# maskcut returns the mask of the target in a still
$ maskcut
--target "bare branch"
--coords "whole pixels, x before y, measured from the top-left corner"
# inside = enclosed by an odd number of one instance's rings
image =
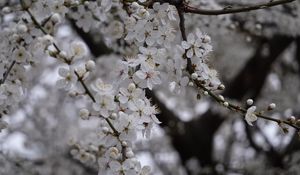
[[[259,118],[260,118],[271,121],[275,122],[279,125],[284,124],[288,125],[294,128],[298,131],[300,130],[300,127],[295,124],[294,125],[291,121],[285,120],[276,119],[262,114],[258,112],[254,114]],[[221,104],[224,104],[225,100],[213,92],[209,90],[203,85],[199,81],[195,80],[197,81],[194,81],[197,86],[198,87],[202,90],[206,91],[213,99]],[[225,107],[233,111],[239,112],[244,115],[247,111],[247,109],[243,108],[238,105],[231,103],[230,103],[227,101],[225,101],[229,103],[228,107]]]
[[[4,72],[3,77],[0,81],[0,85],[5,83],[6,80],[8,76],[16,62],[15,59],[10,65],[8,69]]]
[[[262,9],[275,6],[293,2],[294,0],[274,0],[276,1],[271,0],[270,2],[253,5],[248,6],[244,7],[236,8],[226,8],[218,10],[209,10],[192,7],[186,4],[184,4],[183,11],[186,13],[190,13],[204,15],[216,15],[229,14],[245,12]]]

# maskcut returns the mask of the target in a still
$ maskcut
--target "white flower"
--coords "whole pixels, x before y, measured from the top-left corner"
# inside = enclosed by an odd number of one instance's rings
[[[125,56],[124,59],[126,60],[126,64],[130,67],[134,67],[138,66],[141,62],[141,59],[137,59],[136,57],[130,56]]]
[[[128,89],[122,88],[120,88],[120,94],[119,99],[122,104],[127,103],[127,102],[131,103],[135,101],[140,98],[140,97],[143,93],[142,89],[138,88],[129,89],[128,87]]]
[[[161,35],[159,31],[157,30],[151,30],[147,33],[146,37],[147,35],[145,42],[146,40],[146,44],[149,46],[152,46],[159,38]]]
[[[105,12],[107,12],[111,9],[113,1],[111,0],[102,0],[101,3],[101,8],[103,8]]]
[[[117,80],[124,80],[128,78],[129,74],[128,75],[129,67],[128,69],[129,64],[127,62],[123,61],[118,61],[117,64],[116,69],[114,71],[115,75]]]
[[[68,90],[75,84],[77,80],[77,76],[75,74],[73,69],[72,68],[68,69],[64,68],[60,68],[59,71],[58,70],[60,76],[64,78],[57,81],[57,86],[60,88],[66,88],[64,89]]]
[[[58,13],[54,13],[51,17],[51,21],[56,24],[61,22],[61,18],[59,14]]]
[[[157,18],[162,21],[160,22],[164,25],[166,25],[166,22],[167,20],[174,21],[176,20],[176,17],[175,17],[177,13],[175,9],[170,6],[169,3],[165,3],[161,4],[157,2],[153,4],[153,8],[156,12],[156,18]],[[168,17],[168,19],[165,18]]]
[[[189,58],[191,58],[194,56],[198,56],[196,57],[201,58],[206,55],[212,50],[212,46],[208,43],[206,35],[204,35],[198,30],[197,29],[196,36],[192,33],[189,34],[187,38],[187,41],[182,41],[182,47],[187,50],[186,56]]]
[[[115,39],[119,39],[123,36],[124,32],[124,27],[123,23],[119,22],[121,21],[113,20],[115,21],[110,22],[108,27],[105,30],[105,32],[108,36],[109,35],[110,38]]]
[[[31,5],[31,7],[33,10],[34,15],[38,20],[42,19],[48,15],[52,14],[51,13],[50,5],[51,7],[53,3],[53,1],[45,1],[39,0],[41,1],[37,1]],[[29,0],[31,1],[33,0]]]
[[[246,104],[247,102],[247,105],[251,106],[254,102],[252,99],[247,99]]]
[[[144,166],[141,170],[141,171],[140,175],[149,175],[151,171],[151,170],[150,166]]]
[[[64,17],[67,12],[68,12],[68,8],[65,6],[64,5],[64,0],[58,0],[54,1],[54,2],[51,7],[52,11],[52,12],[57,13]]]
[[[79,111],[79,116],[80,114],[81,119],[85,120],[89,119],[90,113],[88,109],[84,108]]]
[[[114,175],[122,175],[120,174],[127,175],[133,175],[137,174],[134,169],[134,164],[131,159],[126,159],[125,161],[121,163],[117,161],[113,161],[109,162],[109,166],[112,172],[111,174]]]
[[[88,77],[90,72],[86,70],[86,66],[84,65],[79,65],[75,70],[79,77],[83,79],[81,80],[84,80]]]
[[[151,67],[149,68],[154,69],[155,67],[155,59],[158,49],[154,47],[150,47],[146,48],[145,47],[141,47],[140,46],[139,51],[142,53],[138,55],[138,57],[141,61],[141,66],[143,67],[147,66],[145,67]]]
[[[21,47],[17,49],[15,50],[14,50],[13,54],[13,58],[15,58],[16,62],[21,63],[25,63],[30,57],[29,53],[28,53],[24,47]]]
[[[97,79],[95,83],[93,84],[92,88],[100,94],[102,95],[105,94],[111,94],[113,91],[113,86],[111,84],[107,84],[102,81],[101,79]]]
[[[148,107],[145,102],[145,101],[141,100],[143,99],[139,99],[133,103],[128,104],[129,109],[132,111],[133,111],[133,115],[139,118],[139,119],[138,123],[140,124],[144,122],[149,122],[151,121],[150,117],[151,113],[149,113],[149,111]]]
[[[84,32],[88,32],[92,26],[93,22],[94,21],[92,12],[88,11],[86,11],[84,5],[80,5],[78,8],[78,9],[77,13],[74,13],[73,17],[76,21],[77,19],[76,25],[81,28],[82,28]]]
[[[73,56],[80,57],[84,56],[86,54],[86,50],[85,45],[81,42],[76,41],[71,43],[71,48],[70,46],[71,53]]]
[[[137,136],[136,132],[137,126],[137,120],[131,115],[127,115],[127,114],[123,112],[119,112],[119,121],[116,126],[115,126],[120,133],[119,139],[124,140],[132,141],[136,140]]]
[[[153,85],[161,84],[161,80],[159,76],[160,72],[146,67],[141,67],[143,68],[135,73],[135,75],[140,79],[134,79],[138,85],[142,87],[142,88],[146,88],[147,86],[151,91],[153,87]]]
[[[93,107],[95,111],[99,111],[102,116],[106,118],[109,117],[109,116],[116,107],[116,105],[114,101],[114,97],[111,95],[103,95],[97,94],[95,98],[96,102],[97,103],[93,103]]]
[[[257,116],[255,114],[256,106],[251,106],[251,107],[247,109],[247,111],[245,115],[245,119],[249,125],[253,126],[252,122],[256,121],[257,120]]]
[[[159,44],[161,44],[165,46],[166,48],[170,48],[171,46],[171,44],[174,40],[176,36],[175,34],[176,30],[168,23],[168,24],[161,26],[159,26],[159,31],[161,36],[160,36],[156,42]]]
[[[93,60],[89,60],[85,63],[85,67],[87,71],[93,71],[95,69],[96,65],[94,61]]]

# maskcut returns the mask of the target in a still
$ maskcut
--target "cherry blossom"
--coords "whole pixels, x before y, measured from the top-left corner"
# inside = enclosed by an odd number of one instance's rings
[[[79,135],[84,135],[85,140],[70,143],[72,157],[88,167],[97,167],[98,175],[146,175],[152,173],[149,166],[142,167],[136,156],[136,143],[141,135],[149,140],[154,128],[160,124],[159,111],[148,92],[153,93],[156,98],[156,91],[162,91],[169,96],[193,94],[195,98],[200,99],[201,94],[210,95],[212,99],[225,108],[245,114],[244,118],[251,127],[258,118],[262,118],[277,122],[285,132],[284,124],[298,129],[296,117],[285,120],[279,120],[263,116],[255,112],[257,106],[252,106],[253,100],[247,99],[248,110],[232,103],[226,96],[218,95],[226,88],[221,82],[219,74],[214,64],[210,64],[211,59],[210,54],[213,50],[211,42],[212,38],[205,32],[205,25],[198,26],[204,31],[189,24],[196,20],[184,18],[184,13],[203,13],[199,9],[188,6],[198,2],[205,7],[204,2],[167,1],[127,0],[99,0],[95,1],[61,0],[21,0],[20,2],[14,1],[1,1],[0,26],[0,76],[0,133],[9,123],[1,118],[15,109],[23,99],[31,97],[27,93],[40,85],[47,87],[45,91],[49,91],[51,84],[48,74],[58,73],[59,77],[56,82],[57,88],[63,88],[69,96],[64,101],[60,95],[58,102],[71,101],[74,106],[72,111],[63,111],[69,115],[81,117],[80,122],[92,123],[96,125],[88,134],[78,131]],[[100,51],[104,45],[109,57],[103,53],[97,55],[92,47],[94,43]],[[180,135],[185,132],[174,117],[174,126]],[[267,109],[271,111],[277,106],[271,102]],[[59,123],[49,119],[47,127]],[[25,112],[36,114],[23,104]],[[181,110],[181,106],[174,104],[179,109],[167,109],[171,111]],[[28,84],[28,79],[38,85]],[[41,89],[39,96],[45,95]],[[258,25],[257,29],[262,30],[262,26]],[[74,26],[71,31],[69,24]],[[38,113],[48,113],[42,110]],[[217,10],[210,13],[223,11]]]
[[[153,85],[157,85],[161,83],[161,80],[159,76],[159,71],[152,70],[151,68],[143,67],[142,66],[142,70],[137,71],[135,74],[137,78],[135,80],[138,85],[143,88],[148,87],[151,91],[153,87]]]
[[[70,69],[64,68],[60,68],[59,71],[59,75],[63,78],[57,81],[57,86],[61,88],[69,89],[76,83],[77,79],[76,75],[75,74],[73,69],[72,68]]]
[[[249,125],[253,126],[252,122],[255,122],[257,119],[257,117],[255,113],[256,107],[257,106],[251,106],[251,107],[247,109],[247,113],[245,115],[245,119]]]
[[[114,101],[114,97],[112,95],[106,94],[108,95],[103,95],[97,94],[96,97],[96,103],[93,104],[93,106],[94,110],[99,111],[100,115],[101,115],[106,118],[109,117],[109,116],[116,107],[116,105]]]
[[[186,57],[191,58],[194,56],[201,58],[204,56],[205,56],[212,50],[212,46],[208,44],[209,40],[206,36],[203,36],[201,32],[198,30],[197,29],[196,36],[192,33],[190,33],[187,37],[187,41],[182,41],[182,44],[181,44],[184,49],[187,49]]]

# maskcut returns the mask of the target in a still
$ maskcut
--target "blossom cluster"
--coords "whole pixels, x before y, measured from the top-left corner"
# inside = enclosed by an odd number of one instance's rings
[[[8,70],[10,64],[15,63],[5,82],[1,83],[0,92],[0,108],[3,114],[21,99],[24,94],[26,72],[41,62],[43,57],[52,57],[58,60],[61,65],[58,71],[59,79],[57,83],[57,87],[64,89],[72,96],[85,96],[90,99],[85,102],[86,107],[81,109],[78,114],[84,121],[93,118],[97,118],[102,122],[97,133],[99,141],[90,151],[79,144],[74,144],[76,149],[72,149],[71,154],[83,163],[98,164],[100,174],[126,174],[131,175],[138,174],[142,175],[150,173],[150,168],[146,166],[142,167],[136,158],[134,152],[134,144],[139,135],[149,138],[154,125],[161,124],[156,116],[159,112],[157,108],[146,95],[146,90],[153,90],[163,83],[168,85],[171,91],[180,94],[186,85],[192,85],[194,81],[198,81],[209,90],[215,90],[222,86],[216,71],[208,65],[209,54],[212,50],[210,37],[199,30],[188,34],[186,42],[182,40],[178,26],[178,14],[175,7],[167,3],[155,3],[149,8],[143,5],[143,1],[136,2],[102,0],[94,1],[59,0],[52,1],[46,0],[37,1],[22,0],[18,7],[23,10],[15,16],[17,23],[9,22],[0,34],[2,39],[1,44],[1,70]],[[117,73],[114,80],[108,82],[95,75],[97,66],[89,54],[85,44],[80,41],[72,41],[65,50],[60,47],[60,41],[55,39],[55,35],[60,25],[66,22],[65,17],[71,18],[78,27],[82,28],[84,32],[92,32],[98,28],[103,35],[108,46],[122,54],[113,70]],[[253,106],[246,115],[249,121],[253,121],[254,111]],[[187,71],[188,67],[187,60],[191,60],[193,73]],[[0,129],[7,125],[3,121],[0,125]],[[9,13],[12,11],[6,8],[5,13]],[[90,80],[94,75],[96,81]]]

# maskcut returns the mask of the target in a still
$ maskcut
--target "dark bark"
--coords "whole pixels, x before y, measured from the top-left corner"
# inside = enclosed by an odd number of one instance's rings
[[[267,76],[273,63],[288,46],[292,42],[292,38],[284,36],[275,36],[267,42],[263,42],[257,49],[257,51],[253,57],[249,60],[232,82],[229,83],[225,92],[225,96],[235,99],[240,100],[246,95],[250,98],[254,99],[259,96],[260,91],[263,86]],[[270,55],[265,56],[262,54],[262,50],[265,44],[268,46]]]
[[[75,31],[78,34],[88,47],[90,51],[93,56],[98,57],[102,55],[104,55],[112,53],[111,49],[106,46],[105,43],[101,42],[96,42],[94,36],[91,35],[85,32],[80,28],[76,26],[75,22],[71,19],[69,19],[71,26]]]

